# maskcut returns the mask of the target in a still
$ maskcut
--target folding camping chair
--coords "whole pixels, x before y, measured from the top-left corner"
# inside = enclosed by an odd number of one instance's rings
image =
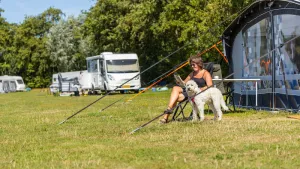
[[[224,88],[224,84],[223,81],[219,81],[214,83],[215,87],[219,89],[222,93],[223,96],[225,96],[225,102],[226,104],[231,103],[235,112],[236,109],[235,108],[233,91],[230,85],[232,85],[232,83],[227,83],[227,84]],[[182,115],[182,119],[184,120],[188,120],[192,119],[192,112],[190,112],[188,117],[187,118],[184,112],[185,107],[188,105],[189,101],[190,100],[184,100],[178,103],[179,104],[175,110],[172,119],[173,121],[178,119],[179,116]],[[204,66],[207,71],[211,74],[212,78],[216,77],[217,76],[222,79],[222,73],[220,64],[215,64],[212,62],[208,62],[210,63],[204,63]],[[232,111],[231,109],[230,111]]]
[[[232,82],[227,82],[225,86],[223,81],[215,81],[217,82],[213,82],[215,87],[219,89],[221,92],[224,97],[225,95],[225,103],[228,104],[230,103],[233,107],[234,111],[237,109],[235,109],[234,98],[234,91]],[[222,79],[222,73],[220,64],[214,64],[211,62],[209,62],[207,68],[209,68],[213,67],[212,70],[210,70],[206,69],[211,73],[212,78],[217,77],[220,79]],[[230,110],[230,111],[234,112],[231,110]]]
[[[187,105],[188,105],[189,101],[187,98],[186,100],[184,100],[178,103],[178,104],[174,112],[172,119],[172,121],[178,120],[178,118],[181,114],[182,118],[182,120],[191,120],[192,118],[192,110],[188,115],[188,116],[185,115],[184,110]]]

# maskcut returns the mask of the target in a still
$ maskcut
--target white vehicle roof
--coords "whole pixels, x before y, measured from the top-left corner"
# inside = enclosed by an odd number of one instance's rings
[[[87,56],[86,60],[92,60],[100,58],[103,59],[108,60],[129,59],[138,59],[137,54],[133,53],[126,54],[118,53],[117,53],[106,52],[102,53],[99,55],[88,57]]]
[[[3,80],[13,80],[22,79],[23,80],[21,76],[13,76],[3,75],[5,76],[0,76],[0,79]]]
[[[80,72],[84,73],[82,72],[87,72],[87,70],[81,70],[83,71],[79,71],[67,72],[60,72],[60,73],[63,77],[66,76],[72,76],[70,77],[74,76],[78,76],[80,73]],[[57,73],[55,74],[53,74],[53,76],[57,76],[59,74]]]
[[[24,79],[20,76],[12,76],[13,78],[18,79],[22,79],[22,80]]]
[[[0,76],[0,80],[1,79],[3,80],[12,79],[11,76],[5,75],[4,76]]]

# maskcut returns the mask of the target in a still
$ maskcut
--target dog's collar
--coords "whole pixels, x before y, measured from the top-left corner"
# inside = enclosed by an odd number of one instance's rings
[[[195,103],[194,97],[190,99],[192,100],[191,101],[194,103]]]

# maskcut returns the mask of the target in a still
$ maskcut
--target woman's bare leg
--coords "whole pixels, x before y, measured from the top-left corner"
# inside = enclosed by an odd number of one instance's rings
[[[183,90],[182,88],[178,86],[174,86],[172,90],[168,106],[168,109],[173,109],[176,105],[178,101],[182,101],[184,99],[184,95],[182,94]],[[168,118],[170,114],[165,114],[163,118],[165,119],[169,119]]]

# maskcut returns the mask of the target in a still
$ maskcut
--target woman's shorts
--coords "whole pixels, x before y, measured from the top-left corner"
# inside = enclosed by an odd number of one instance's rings
[[[183,90],[182,94],[184,95],[184,99],[181,101],[184,101],[188,99],[188,95],[186,91],[186,88],[182,88]],[[175,86],[179,86],[179,87],[181,86],[177,85]]]
[[[183,88],[183,92],[182,93],[184,96],[184,100],[181,101],[184,101],[188,99],[188,95],[185,88]]]

